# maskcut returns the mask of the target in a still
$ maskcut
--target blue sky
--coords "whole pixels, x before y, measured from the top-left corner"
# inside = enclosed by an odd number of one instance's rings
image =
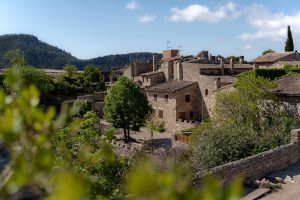
[[[286,37],[286,25],[291,24],[296,49],[300,49],[300,0],[286,0],[282,1],[276,0],[242,0],[223,1],[212,0],[208,1],[192,0],[85,0],[0,0],[0,34],[17,33],[26,33],[36,35],[39,39],[68,51],[78,58],[89,58],[112,54],[146,51],[153,52],[160,52],[167,47],[167,41],[170,40],[172,48],[177,48],[182,45],[183,54],[195,54],[202,50],[209,50],[212,54],[233,55],[244,55],[249,59],[259,56],[263,50],[271,48],[277,51],[283,51]]]

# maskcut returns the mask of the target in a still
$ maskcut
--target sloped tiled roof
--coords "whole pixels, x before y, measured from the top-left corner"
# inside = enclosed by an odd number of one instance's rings
[[[275,62],[282,58],[283,58],[290,55],[294,53],[295,52],[275,52],[273,53],[268,53],[257,58],[251,61],[251,62],[256,63],[273,62]]]
[[[284,77],[280,79],[276,80],[277,88],[274,90],[275,94],[281,95],[292,96],[300,96],[300,76],[296,75],[289,75],[291,76]]]
[[[166,92],[175,92],[179,90],[183,89],[194,84],[197,84],[197,82],[185,81],[167,81],[169,82],[164,82],[164,83],[153,86],[146,89],[144,90],[149,91]]]

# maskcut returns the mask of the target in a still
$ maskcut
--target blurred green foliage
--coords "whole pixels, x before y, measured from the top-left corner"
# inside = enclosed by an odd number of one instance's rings
[[[139,162],[137,166],[127,178],[127,190],[128,192],[127,199],[150,200],[192,200],[196,199],[203,200],[239,200],[243,191],[242,184],[242,179],[236,178],[228,188],[224,189],[220,183],[216,179],[211,176],[205,177],[202,183],[201,190],[196,190],[192,185],[192,178],[188,170],[187,166],[182,163],[178,165],[171,164],[169,171],[163,171],[159,170],[158,166],[154,164],[152,160]]]
[[[1,148],[9,153],[8,162],[0,173],[0,199],[21,198],[25,195],[29,199],[34,196],[41,199],[73,200],[80,199],[196,199],[219,199],[225,200],[239,199],[241,184],[235,184],[227,190],[222,190],[219,184],[213,180],[206,183],[200,192],[193,189],[191,176],[187,173],[189,168],[174,166],[167,171],[162,171],[153,164],[146,162],[137,166],[133,166],[133,161],[117,156],[110,145],[102,140],[102,135],[97,126],[98,120],[95,112],[86,112],[83,117],[76,115],[79,109],[75,106],[63,106],[60,114],[56,116],[54,108],[41,109],[38,89],[34,85],[27,86],[20,83],[19,74],[24,64],[14,66],[14,73],[8,73],[5,79],[6,85],[12,93],[6,94],[4,90],[0,90],[0,140],[3,144]],[[72,120],[68,120],[69,116],[73,116]]]

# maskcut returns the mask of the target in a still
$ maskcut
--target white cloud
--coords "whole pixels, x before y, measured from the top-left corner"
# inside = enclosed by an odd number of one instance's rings
[[[138,3],[136,1],[132,1],[128,3],[126,7],[126,9],[131,10],[135,10],[139,8],[140,7]]]
[[[138,20],[140,23],[147,23],[151,22],[155,20],[155,16],[154,15],[150,15],[146,14],[147,15],[140,16]]]
[[[287,30],[287,26],[290,25],[292,30],[293,36],[296,37],[300,37],[300,10],[293,15],[287,15],[281,12],[277,13],[271,13],[268,9],[261,5],[253,5],[250,7],[245,9],[244,14],[248,23],[257,30],[251,33],[244,33],[239,36],[240,39],[244,41],[263,39],[268,39],[276,41],[280,41],[286,38]]]
[[[236,11],[236,6],[234,3],[230,2],[225,5],[219,7],[214,10],[212,10],[206,6],[204,5],[197,4],[193,4],[183,9],[180,9],[177,7],[171,9],[171,16],[168,18],[172,21],[192,22],[196,21],[200,21],[208,23],[216,23],[222,20],[227,19],[234,18],[240,15],[240,12]]]
[[[244,50],[249,50],[253,48],[253,46],[249,44],[247,44],[241,48]]]

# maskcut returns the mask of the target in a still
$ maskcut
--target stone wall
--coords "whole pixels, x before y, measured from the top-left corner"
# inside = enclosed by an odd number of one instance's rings
[[[199,121],[200,114],[201,110],[201,101],[200,96],[201,96],[198,85],[196,83],[194,84],[182,89],[175,92],[166,92],[156,91],[158,92],[148,91],[146,93],[148,99],[154,111],[158,114],[159,110],[163,111],[163,116],[162,121],[164,121],[166,130],[174,133],[180,131],[180,130],[194,127],[197,124],[187,123],[183,122],[187,120],[186,122],[195,121]],[[190,95],[190,102],[185,102],[185,95]],[[165,95],[168,95],[167,101],[165,98]],[[154,95],[157,96],[155,101]],[[193,116],[191,116],[191,112],[193,112]],[[180,123],[179,120],[183,121]]]
[[[278,95],[279,99],[285,104],[290,113],[292,113],[296,115],[300,116],[300,97],[298,96],[288,96]]]
[[[159,72],[149,75],[141,75],[141,79],[143,87],[144,86],[152,86],[165,82],[166,78],[165,80],[165,76],[162,70],[161,72]]]
[[[154,92],[146,91],[147,97],[154,111],[158,114],[159,110],[163,111],[163,118],[160,120],[164,121],[165,125],[165,127],[168,131],[170,128],[170,130],[175,126],[176,122],[176,109],[175,111],[176,105],[176,97],[175,93],[165,92]],[[168,95],[168,99],[166,103],[165,96],[166,95]],[[157,95],[157,99],[155,102],[154,95]]]
[[[153,67],[151,63],[139,63],[135,62],[133,63],[132,63],[127,67],[123,73],[123,75],[131,79],[133,79],[135,77],[140,75],[141,74],[152,71],[153,69]]]
[[[182,130],[186,130],[189,129],[194,128],[200,125],[200,123],[201,122],[192,120],[188,121],[186,120],[184,121],[180,119],[176,121],[176,127],[175,131],[176,133],[182,131]]]
[[[92,110],[95,111],[100,118],[103,118],[104,114],[103,115],[104,101],[105,97],[107,94],[107,92],[100,92],[98,93],[90,94],[88,95],[78,96],[77,99],[82,100],[86,100],[90,102],[92,106]]]
[[[212,93],[216,88],[216,85],[215,80],[211,79],[204,75],[200,75],[200,71],[201,65],[190,63],[184,63],[182,64],[183,74],[183,80],[188,81],[194,81],[198,82],[198,86],[200,90],[200,99],[201,97],[200,103],[203,104],[201,112],[201,115],[205,118],[209,118],[213,113],[214,101],[214,97]]]
[[[220,166],[216,167],[212,169],[212,174],[216,175],[220,179],[225,186],[234,178],[239,176],[247,179],[257,179],[276,171],[282,170],[295,163],[300,160],[300,129],[292,130],[291,143],[250,157],[236,161]],[[201,178],[197,177],[195,180],[194,184],[199,187]]]

